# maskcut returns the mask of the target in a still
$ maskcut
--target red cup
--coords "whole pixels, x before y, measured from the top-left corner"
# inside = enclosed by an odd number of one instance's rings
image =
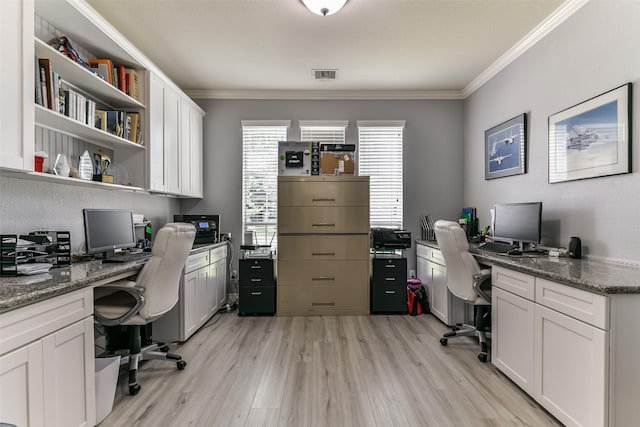
[[[34,156],[35,160],[34,169],[36,172],[43,172],[43,169],[44,157]]]

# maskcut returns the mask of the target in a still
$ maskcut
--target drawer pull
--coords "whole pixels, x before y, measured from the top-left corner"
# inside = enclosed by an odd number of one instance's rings
[[[387,281],[394,281],[397,279],[392,277],[388,277],[384,279]]]
[[[254,296],[258,296],[262,295],[262,292],[251,292],[251,295]]]
[[[387,290],[386,289],[385,294],[394,294],[397,292],[392,290],[391,290]]]
[[[312,202],[335,202],[335,198],[312,198]]]
[[[259,265],[253,265],[252,264],[251,269],[260,269],[263,267]]]
[[[253,278],[252,277],[251,282],[260,282],[263,280],[260,278]]]
[[[385,268],[396,268],[396,265],[392,264],[387,264],[386,263]]]
[[[314,252],[313,254],[312,252],[312,256],[335,256],[335,252]]]
[[[311,281],[335,281],[335,277],[312,277]]]
[[[312,302],[311,306],[335,306],[335,303],[333,302]]]
[[[335,223],[313,223],[312,226],[317,227],[334,227],[336,226]]]

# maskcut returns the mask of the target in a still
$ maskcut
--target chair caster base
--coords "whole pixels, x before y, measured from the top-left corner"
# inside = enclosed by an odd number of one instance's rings
[[[477,356],[480,362],[485,363],[488,361],[488,355],[485,353],[481,353]]]
[[[163,345],[163,346],[159,348],[159,351],[166,353],[169,351],[169,347],[167,345]]]
[[[141,387],[140,385],[136,383],[136,384],[129,385],[129,394],[132,395],[137,395],[141,389]]]
[[[183,360],[179,360],[177,363],[176,361],[177,369],[181,371],[184,370],[187,364],[187,362]]]
[[[447,346],[448,342],[448,339],[445,338],[441,338],[440,340],[440,344],[443,346]]]

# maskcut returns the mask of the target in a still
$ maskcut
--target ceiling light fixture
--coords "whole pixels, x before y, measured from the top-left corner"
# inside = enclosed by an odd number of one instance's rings
[[[339,11],[345,4],[348,0],[302,0],[305,6],[312,12],[318,15],[322,15],[324,16],[331,15]]]

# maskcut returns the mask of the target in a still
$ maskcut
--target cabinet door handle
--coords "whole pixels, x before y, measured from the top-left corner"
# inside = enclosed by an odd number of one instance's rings
[[[333,302],[312,302],[311,306],[335,306],[335,303]]]
[[[254,296],[258,296],[262,295],[262,292],[251,292],[251,295]]]
[[[335,227],[335,223],[313,223],[312,226],[317,227]]]
[[[335,277],[312,277],[312,281],[335,281]]]
[[[335,202],[335,198],[312,198],[312,202]]]
[[[386,281],[396,281],[396,278],[390,277],[385,278]]]
[[[386,290],[385,293],[388,294],[395,294],[396,292],[397,291],[390,290]]]
[[[253,265],[252,264],[251,269],[260,269],[263,267],[259,265]]]
[[[314,252],[313,251],[312,256],[335,256],[335,252]]]
[[[252,277],[251,282],[260,282],[263,280],[260,278],[253,278]]]

